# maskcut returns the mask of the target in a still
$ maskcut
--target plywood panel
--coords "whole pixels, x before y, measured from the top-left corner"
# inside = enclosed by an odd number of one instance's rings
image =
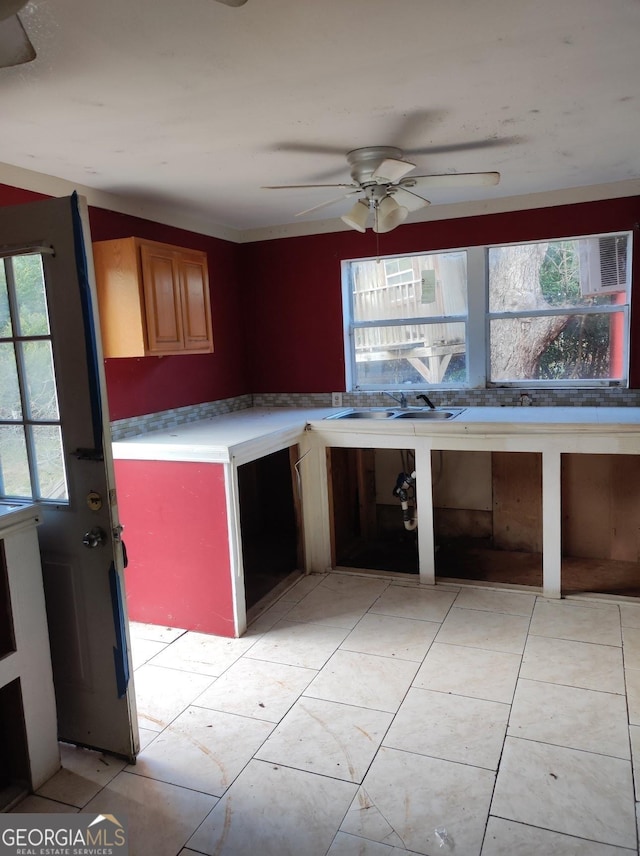
[[[433,488],[434,508],[469,509],[490,511],[492,507],[491,453],[483,451],[443,451],[437,450],[432,452]]]
[[[470,509],[451,509],[441,508],[434,511],[434,532],[437,543],[439,539],[461,538],[474,539],[490,539],[493,531],[492,512]]]
[[[354,541],[359,535],[360,524],[359,517],[358,484],[354,450],[336,447],[327,449],[328,476],[331,534],[332,565],[339,563],[341,555]]]
[[[610,556],[610,483],[611,471],[608,456],[594,455],[562,455],[562,550],[564,555],[589,558],[601,558]]]
[[[376,452],[372,449],[357,449],[356,458],[358,489],[358,497],[360,524],[360,533],[364,539],[374,538],[377,530],[376,515],[376,468],[375,464]]]
[[[562,458],[562,502],[563,554],[569,556],[637,562],[640,558],[640,456],[630,455],[600,455],[564,454]]]
[[[499,549],[525,551],[537,553],[542,551],[542,459],[539,453],[493,452],[492,458],[493,500],[493,529],[494,545]]]

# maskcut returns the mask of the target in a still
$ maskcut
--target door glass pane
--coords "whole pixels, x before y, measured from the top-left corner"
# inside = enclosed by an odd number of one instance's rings
[[[18,421],[22,419],[22,412],[14,347],[12,343],[1,343],[0,348],[0,419],[5,420]]]
[[[55,420],[59,418],[57,397],[55,383],[51,342],[47,341],[30,341],[19,345],[22,349],[26,382],[25,387],[26,405],[29,411],[29,418],[35,421]]]
[[[59,426],[32,426],[33,438],[39,483],[39,498],[53,500],[67,500],[68,496],[62,446],[61,430]]]
[[[3,424],[0,428],[0,471],[2,478],[3,494],[8,497],[23,498],[31,498],[32,495],[24,429],[22,425],[8,426]]]
[[[2,260],[0,260],[0,338],[10,337],[12,334],[12,328],[9,310],[9,306],[7,286],[5,270]]]
[[[10,258],[0,263],[0,336],[13,341],[0,342],[0,421],[22,423],[0,426],[0,496],[68,502],[68,493],[60,424],[32,424],[37,423],[59,423],[60,419],[42,260],[39,255],[28,254]]]
[[[23,336],[49,335],[49,326],[42,261],[40,255],[14,256],[12,260],[16,292],[16,300],[18,308],[18,335]]]

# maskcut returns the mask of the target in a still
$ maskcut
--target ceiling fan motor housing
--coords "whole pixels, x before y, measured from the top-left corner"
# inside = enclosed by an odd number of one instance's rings
[[[372,182],[376,184],[384,183],[371,177],[382,162],[388,159],[397,160],[403,160],[403,152],[399,148],[388,146],[372,146],[353,150],[347,153],[347,161],[351,168],[351,177],[355,182],[363,185]]]

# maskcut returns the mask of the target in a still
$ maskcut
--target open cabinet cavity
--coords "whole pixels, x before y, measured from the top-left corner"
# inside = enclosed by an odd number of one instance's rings
[[[543,582],[542,547],[542,455],[534,452],[461,451],[432,451],[435,558],[436,576],[504,584],[542,587]]]
[[[301,507],[295,465],[299,455],[296,446],[275,452],[239,466],[237,470],[242,553],[246,609],[250,609],[266,596],[272,593],[294,573],[304,568],[304,556],[301,521]]]
[[[416,503],[417,481],[414,450],[343,448],[328,448],[329,498],[332,566],[414,574],[420,571],[418,528],[433,526],[436,577],[543,587],[542,542],[542,458],[540,453],[442,450],[431,451],[433,519],[429,509],[420,509]]]
[[[588,592],[624,596],[640,597],[640,455],[576,454],[566,453],[561,456],[562,548],[561,574],[563,595]]]
[[[339,448],[327,448],[332,562],[332,566],[416,574],[419,570],[414,482],[415,459],[413,450]],[[402,507],[401,490],[406,492],[406,512]]]
[[[20,679],[17,678],[0,688],[0,812],[7,810],[17,799],[29,791],[31,787],[30,765],[24,719]]]

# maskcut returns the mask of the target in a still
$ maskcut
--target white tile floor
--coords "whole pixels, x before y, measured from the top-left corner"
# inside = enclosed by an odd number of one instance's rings
[[[16,811],[96,811],[128,815],[134,856],[287,856],[399,856],[403,852],[473,856],[626,856],[638,853],[636,811],[640,765],[640,604],[587,600],[546,601],[531,594],[451,587],[419,588],[414,583],[336,574],[304,578],[253,624],[245,638],[230,640],[139,624],[131,627],[143,750],[135,766],[92,752],[63,746],[63,769]]]

